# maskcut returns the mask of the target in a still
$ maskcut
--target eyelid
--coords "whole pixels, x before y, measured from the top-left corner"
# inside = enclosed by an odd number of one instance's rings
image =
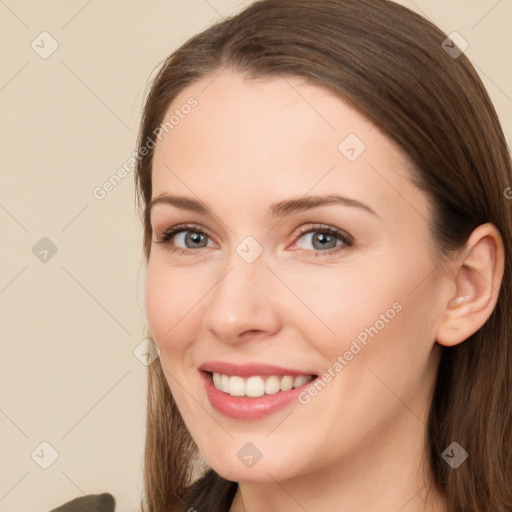
[[[169,228],[163,229],[158,237],[157,236],[158,240],[154,243],[165,243],[171,240],[162,240],[170,234],[170,238],[174,237],[178,234],[188,231],[197,232],[206,235],[209,239],[214,240],[214,236],[211,236],[210,231],[202,225],[194,223],[181,223],[173,226]],[[153,236],[155,233],[155,229],[152,232]],[[192,251],[197,249],[186,249]]]
[[[336,237],[342,243],[334,248],[321,251],[321,250],[294,249],[305,252],[308,257],[313,256],[315,257],[319,255],[327,256],[336,254],[345,249],[350,248],[354,245],[354,237],[344,230],[331,225],[320,223],[313,223],[312,225],[304,227],[302,225],[294,235],[294,246],[301,237],[307,234],[317,232]]]

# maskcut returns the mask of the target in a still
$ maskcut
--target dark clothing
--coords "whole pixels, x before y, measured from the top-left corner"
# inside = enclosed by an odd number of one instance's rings
[[[88,495],[74,499],[50,511],[51,512],[115,512],[115,499],[110,493],[103,493],[98,495]]]

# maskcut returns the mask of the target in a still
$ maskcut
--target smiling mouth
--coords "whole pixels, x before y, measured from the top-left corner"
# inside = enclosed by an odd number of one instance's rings
[[[214,387],[218,390],[235,397],[244,397],[257,398],[265,395],[269,395],[291,390],[306,385],[317,377],[316,375],[256,375],[248,377],[244,377],[233,375],[228,375],[215,372],[207,372],[212,380]]]

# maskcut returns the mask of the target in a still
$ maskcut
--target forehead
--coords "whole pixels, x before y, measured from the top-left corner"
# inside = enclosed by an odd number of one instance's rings
[[[164,117],[164,122],[174,116],[172,128],[163,134],[155,149],[152,178],[154,196],[168,192],[193,193],[205,197],[226,197],[229,191],[236,191],[241,205],[268,199],[269,203],[287,196],[311,193],[341,192],[364,197],[376,203],[403,201],[404,197],[422,202],[426,199],[411,196],[424,195],[411,184],[412,165],[406,154],[368,119],[327,88],[296,77],[249,79],[226,69],[222,74],[206,77],[183,90],[170,105]],[[193,108],[185,107],[191,98],[196,102]]]
[[[292,157],[294,150],[316,148],[316,152],[338,150],[337,143],[350,132],[363,140],[375,128],[373,123],[349,106],[333,92],[325,87],[310,83],[299,77],[265,78],[247,79],[234,72],[226,70],[217,76],[207,77],[182,91],[169,107],[163,119],[170,119],[174,113],[180,114],[180,109],[188,110],[185,105],[190,97],[194,97],[198,104],[173,127],[169,143],[177,145],[181,138],[194,138],[197,144],[209,149],[215,147],[218,154],[228,151],[232,159],[237,148],[244,152],[267,154],[277,146],[283,156]]]

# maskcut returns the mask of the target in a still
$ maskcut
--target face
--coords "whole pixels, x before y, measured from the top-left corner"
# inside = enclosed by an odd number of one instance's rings
[[[413,169],[405,154],[371,122],[323,87],[296,78],[249,80],[227,70],[215,78],[209,77],[183,90],[168,109],[165,120],[177,109],[186,113],[156,144],[152,174],[152,243],[146,278],[146,305],[149,324],[169,386],[186,424],[206,461],[220,474],[236,481],[266,481],[278,474],[281,480],[322,471],[354,456],[371,459],[386,441],[400,436],[404,443],[427,413],[437,361],[435,328],[440,309],[436,299],[440,285],[427,224],[432,213],[427,196],[410,182]],[[181,108],[192,95],[198,101],[194,109]],[[176,203],[169,196],[185,198]]]

